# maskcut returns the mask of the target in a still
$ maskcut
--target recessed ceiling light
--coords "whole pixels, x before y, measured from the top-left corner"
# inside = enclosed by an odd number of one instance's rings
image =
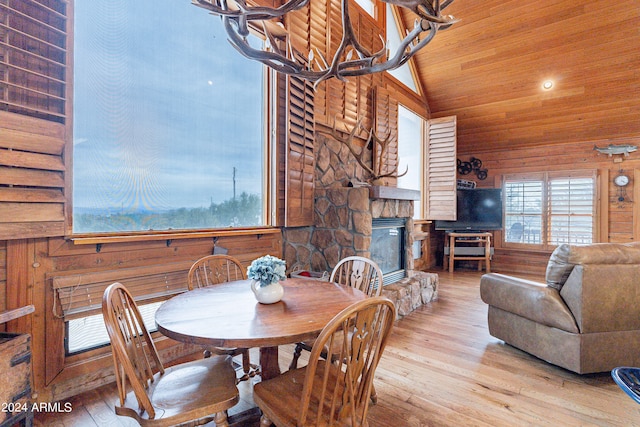
[[[547,80],[543,82],[542,87],[543,89],[548,90],[552,89],[554,85],[553,81],[551,80]]]

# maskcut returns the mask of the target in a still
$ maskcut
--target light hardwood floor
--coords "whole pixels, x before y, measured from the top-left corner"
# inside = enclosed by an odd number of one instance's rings
[[[371,427],[478,426],[640,426],[640,406],[627,397],[615,384],[608,373],[581,376],[553,366],[505,344],[489,335],[486,325],[486,307],[479,298],[479,272],[457,272],[451,273],[438,271],[440,278],[439,298],[396,323],[391,338],[376,372],[378,404],[370,408],[369,423]],[[115,416],[113,409],[116,394],[114,386],[106,386],[70,400],[74,409],[68,414],[38,414],[35,426],[83,427],[98,426],[136,426],[129,419]],[[243,383],[243,400],[237,410],[243,410],[251,405],[250,384]],[[287,368],[293,346],[283,346],[280,350],[282,369]]]

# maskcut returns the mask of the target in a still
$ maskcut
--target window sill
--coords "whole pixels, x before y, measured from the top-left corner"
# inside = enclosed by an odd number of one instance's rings
[[[91,235],[77,235],[66,237],[76,245],[88,245],[114,243],[164,240],[168,241],[182,239],[209,238],[231,236],[252,235],[276,234],[281,232],[280,228],[272,227],[258,227],[254,228],[235,228],[201,231],[184,231],[178,232],[174,231],[134,233],[130,234],[104,235],[95,234]]]

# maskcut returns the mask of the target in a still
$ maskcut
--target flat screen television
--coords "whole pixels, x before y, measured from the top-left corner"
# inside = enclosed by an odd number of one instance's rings
[[[480,188],[474,189],[463,189],[457,190],[457,220],[453,221],[435,220],[435,230],[460,231],[480,231],[497,230],[502,228],[502,193],[501,189]]]

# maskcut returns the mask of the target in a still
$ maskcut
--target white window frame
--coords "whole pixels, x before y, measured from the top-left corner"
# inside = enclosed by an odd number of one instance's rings
[[[408,168],[409,179],[405,176],[396,178],[398,187],[406,188],[420,191],[420,200],[414,200],[414,219],[420,219],[424,218],[424,212],[422,200],[424,200],[424,177],[423,173],[424,169],[425,129],[425,120],[419,114],[398,102],[398,175],[402,174]],[[402,139],[403,132],[401,128],[403,122],[401,120],[401,110],[404,110],[419,120],[417,132],[419,133],[417,140],[407,142]]]
[[[598,212],[598,197],[597,174],[596,170],[579,170],[577,171],[553,171],[536,173],[504,175],[502,179],[504,214],[503,227],[503,246],[510,248],[521,248],[550,251],[562,243],[575,244],[588,244],[596,242],[598,238],[597,222]],[[552,183],[567,182],[583,183],[585,179],[592,182],[589,211],[585,211],[585,199],[581,198],[579,193],[572,203],[577,203],[576,207],[569,207],[560,200],[556,203],[552,200]],[[566,222],[570,224],[573,219],[579,220],[583,218],[587,219],[588,226],[575,225],[577,228],[590,229],[589,235],[569,233],[565,236],[553,233],[552,218],[566,218]],[[531,202],[522,201],[518,203],[522,208],[518,210],[509,208],[510,202],[510,186],[515,184],[529,185],[532,193],[540,192]],[[554,207],[558,210],[561,202],[563,210],[559,213],[554,213]]]

